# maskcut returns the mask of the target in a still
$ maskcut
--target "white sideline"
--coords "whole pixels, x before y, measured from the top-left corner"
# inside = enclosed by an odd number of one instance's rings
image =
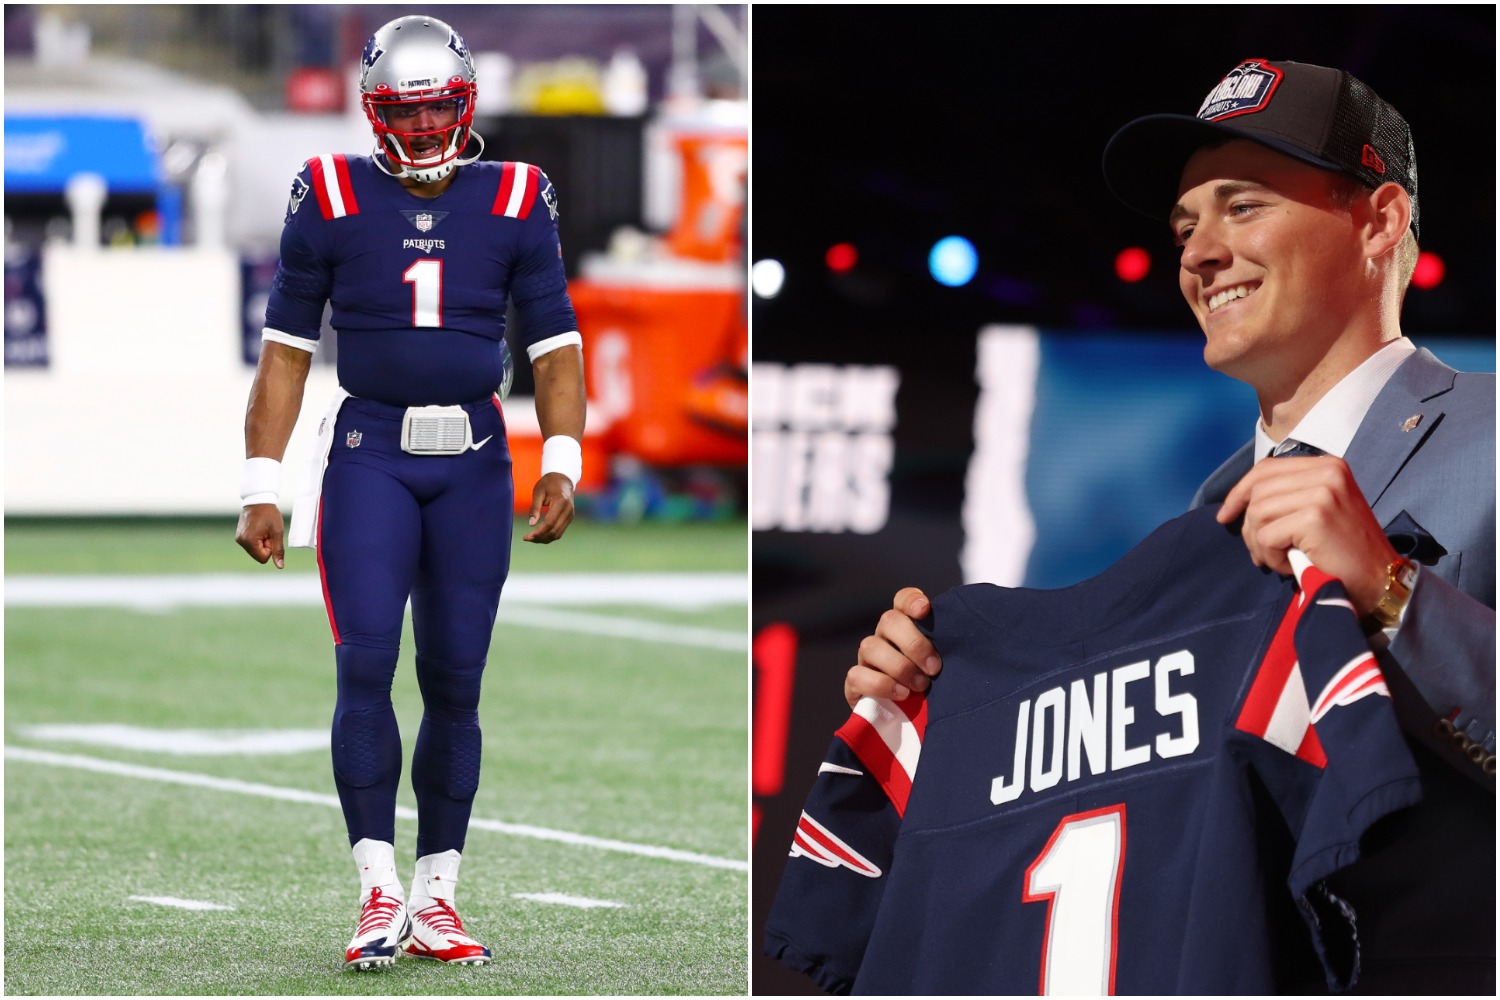
[[[323,600],[320,577],[314,572],[267,572],[146,575],[6,575],[5,605],[21,607],[57,607],[102,606],[155,610],[187,606],[322,606]],[[502,603],[555,607],[601,605],[638,605],[687,609],[748,604],[749,587],[747,573],[621,573],[537,573],[512,575],[506,582]]]
[[[51,752],[5,745],[5,759],[84,770],[113,775],[210,789],[285,801],[341,808],[337,796],[201,774],[136,765],[80,755]],[[526,825],[472,817],[470,828],[529,838],[748,873],[748,862],[662,847],[596,837]],[[397,805],[397,819],[416,820],[416,810]]]

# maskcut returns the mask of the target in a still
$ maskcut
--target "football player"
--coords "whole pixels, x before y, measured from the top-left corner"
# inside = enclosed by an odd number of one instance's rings
[[[525,541],[546,544],[561,538],[573,518],[585,417],[581,338],[567,290],[557,226],[558,198],[537,165],[479,160],[484,140],[472,130],[476,92],[474,62],[460,34],[435,17],[409,16],[390,21],[370,38],[361,57],[360,96],[376,140],[370,156],[324,154],[309,158],[294,179],[246,422],[246,460],[237,540],[258,562],[284,566],[284,544],[315,546],[335,651],[337,691],[332,724],[333,771],[361,884],[357,929],[344,957],[346,969],[389,967],[398,953],[454,964],[483,964],[492,953],[467,933],[455,909],[455,888],[480,766],[479,695],[495,617],[510,558],[513,488],[502,401],[512,375],[505,340],[507,301],[514,306],[535,378],[537,415],[544,438],[542,473],[533,490]],[[320,427],[313,495],[296,498],[288,536],[277,504],[281,461],[298,414],[326,302],[338,341],[339,391]],[[425,708],[410,767],[419,814],[410,897],[396,874],[394,818],[403,752],[390,695],[407,601],[412,608],[416,671]]]

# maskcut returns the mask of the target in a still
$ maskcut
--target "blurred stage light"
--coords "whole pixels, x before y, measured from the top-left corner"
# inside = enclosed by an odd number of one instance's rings
[[[928,264],[932,277],[940,283],[949,287],[963,286],[973,278],[977,270],[977,252],[971,242],[961,236],[948,236],[938,241],[932,248],[929,255]]]
[[[1120,280],[1129,283],[1134,283],[1143,280],[1149,272],[1151,264],[1150,254],[1145,250],[1138,247],[1130,247],[1120,251],[1115,260],[1115,273]]]
[[[785,277],[784,266],[777,260],[768,258],[756,262],[751,268],[751,284],[756,296],[768,299],[776,297],[782,289]]]
[[[1419,255],[1412,278],[1412,284],[1421,289],[1431,289],[1441,283],[1445,275],[1445,265],[1440,256],[1427,251],[1421,251]]]
[[[836,273],[844,273],[850,270],[856,265],[858,258],[858,252],[854,245],[846,242],[831,246],[825,255],[825,260],[829,269]]]

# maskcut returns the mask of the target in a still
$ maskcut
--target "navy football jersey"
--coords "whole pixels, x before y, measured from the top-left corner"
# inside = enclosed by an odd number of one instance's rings
[[[558,201],[550,181],[537,166],[513,162],[477,162],[459,168],[450,186],[435,199],[415,196],[365,156],[325,155],[308,160],[294,180],[282,237],[280,262],[267,310],[266,327],[281,334],[317,341],[326,302],[332,305],[332,325],[339,335],[337,365],[341,385],[354,395],[397,405],[455,404],[488,398],[504,377],[501,356],[508,299],[515,305],[527,346],[579,328],[568,296],[557,226]]]
[[[1358,858],[1361,835],[1381,817],[1419,801],[1418,774],[1397,726],[1383,678],[1340,583],[1310,568],[1298,584],[1254,567],[1238,539],[1204,507],[1165,524],[1101,576],[1052,592],[969,584],[935,600],[930,633],[945,662],[928,695],[898,703],[864,699],[836,736],[805,806],[766,929],[765,951],[835,992],[895,994],[1120,994],[1269,993],[1325,982],[1346,987],[1358,967],[1352,917],[1321,881]]]

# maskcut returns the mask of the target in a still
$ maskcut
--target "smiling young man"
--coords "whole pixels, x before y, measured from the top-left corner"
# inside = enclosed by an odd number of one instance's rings
[[[1360,991],[1494,993],[1495,549],[1494,376],[1457,373],[1402,336],[1399,313],[1416,258],[1419,217],[1414,149],[1405,119],[1357,79],[1338,69],[1250,58],[1213,87],[1195,115],[1158,115],[1136,120],[1117,132],[1104,153],[1105,178],[1122,202],[1168,223],[1181,249],[1180,290],[1204,333],[1206,364],[1253,387],[1260,408],[1252,439],[1205,481],[1192,505],[1222,503],[1216,518],[1227,525],[1243,518],[1242,538],[1253,562],[1288,575],[1293,548],[1344,582],[1375,650],[1422,777],[1423,803],[1376,826],[1363,845],[1364,860],[1329,881],[1329,893],[1356,915]],[[921,590],[900,591],[844,680],[851,708],[862,696],[899,700],[926,688],[942,667],[939,653],[914,624],[932,607]]]

